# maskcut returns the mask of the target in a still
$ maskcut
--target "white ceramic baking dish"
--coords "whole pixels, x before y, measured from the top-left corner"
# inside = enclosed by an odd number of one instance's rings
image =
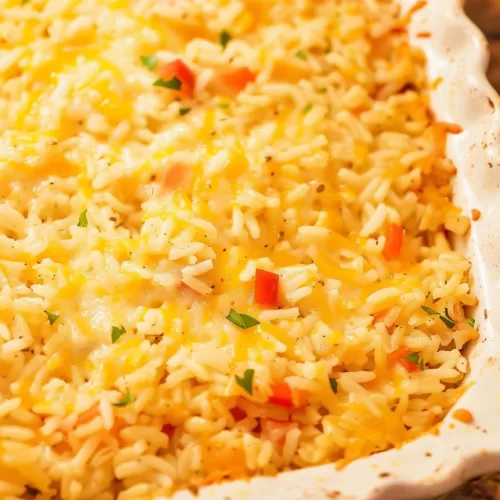
[[[471,386],[455,407],[470,410],[474,418],[473,424],[463,424],[452,417],[453,409],[439,427],[439,435],[426,435],[403,447],[358,460],[339,471],[334,464],[283,473],[275,477],[256,477],[247,482],[239,481],[206,487],[198,494],[203,500],[332,499],[340,500],[355,499],[366,500],[432,498],[452,489],[472,477],[500,469],[500,314],[500,99],[487,81],[485,74],[488,62],[487,44],[481,33],[464,14],[460,0],[428,0],[427,5],[414,16],[411,25],[412,43],[424,50],[428,59],[428,75],[430,81],[440,77],[442,81],[432,97],[433,108],[439,120],[460,124],[464,132],[449,139],[448,153],[458,169],[455,190],[455,203],[469,213],[474,207],[482,213],[480,220],[474,223],[467,241],[458,241],[456,245],[469,256],[473,264],[474,289],[480,300],[475,316],[482,336],[468,354],[471,370],[467,382]],[[191,492],[184,491],[174,495],[176,500],[193,499]],[[400,0],[404,11],[414,5],[416,0]],[[423,31],[431,33],[430,38],[418,38],[413,35]]]

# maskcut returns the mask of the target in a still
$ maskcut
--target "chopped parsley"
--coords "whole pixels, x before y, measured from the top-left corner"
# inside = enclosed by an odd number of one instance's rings
[[[226,320],[227,319],[237,326],[243,329],[247,329],[254,326],[255,326],[261,323],[258,320],[248,315],[239,313],[233,309],[230,309],[228,316],[226,316]]]
[[[112,326],[112,330],[111,335],[112,343],[115,343],[122,335],[126,333],[126,330],[123,325],[120,325],[120,327],[114,326]]]
[[[456,322],[451,319],[448,313],[448,309],[446,307],[445,309],[445,313],[440,315],[440,320],[449,328],[453,328],[456,326]]]
[[[242,387],[248,394],[252,395],[253,391],[253,382],[254,370],[252,369],[246,369],[242,378],[237,375],[235,375],[235,379],[238,385]]]
[[[475,325],[475,319],[473,318],[467,318],[466,320],[473,328]]]
[[[30,0],[21,0],[22,5],[23,4],[27,4]]]
[[[80,227],[84,227],[84,228],[88,226],[87,210],[85,210],[80,214],[77,226]]]
[[[46,313],[46,314],[49,321],[50,325],[52,325],[56,322],[59,317],[59,315],[52,313],[46,310],[43,311]]]
[[[124,407],[132,403],[134,400],[131,395],[130,392],[131,391],[127,388],[126,394],[124,396],[122,400],[116,403],[113,403],[113,406],[118,407]]]
[[[168,80],[166,80],[162,78],[157,79],[153,84],[153,86],[163,87],[166,88],[174,90],[180,90],[182,87],[182,81],[175,76]]]
[[[338,392],[338,384],[336,379],[331,377],[329,377],[330,386],[333,392],[336,393]]]
[[[154,70],[157,66],[158,65],[158,61],[156,57],[154,56],[140,56],[141,63],[142,63],[144,67],[150,70]]]
[[[303,114],[307,114],[312,108],[313,107],[312,103],[308,103],[303,109],[302,112]]]
[[[220,109],[229,109],[230,105],[229,103],[222,103],[218,104],[218,106]]]
[[[424,362],[422,358],[420,358],[419,354],[415,352],[412,353],[404,357],[404,359],[418,366],[420,370],[420,371],[424,371],[425,367],[425,366]]]
[[[304,61],[308,60],[307,59],[307,55],[304,51],[300,50],[295,53],[295,57]]]
[[[221,45],[224,50],[231,39],[232,38],[230,34],[225,30],[222,30],[219,36],[219,40]]]
[[[179,110],[179,114],[182,116],[186,115],[187,114],[191,111],[191,108],[180,108]]]
[[[425,312],[429,315],[440,315],[440,313],[439,312],[432,309],[426,306],[421,306],[421,307],[424,311]]]
[[[414,352],[404,357],[404,359],[405,359],[411,362],[411,363],[418,364],[419,360],[419,356],[418,353]]]
[[[332,45],[330,39],[326,39],[325,42],[325,46],[324,53],[326,54],[330,53],[332,49]]]
[[[448,313],[448,309],[446,307],[444,313],[441,313],[435,310],[425,306],[421,306],[422,309],[429,315],[439,315],[440,320],[449,328],[453,328],[456,326],[456,322],[452,319],[450,317]]]

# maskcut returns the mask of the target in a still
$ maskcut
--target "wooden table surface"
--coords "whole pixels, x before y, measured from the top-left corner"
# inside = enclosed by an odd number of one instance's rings
[[[490,52],[491,56],[489,72],[489,78],[494,87],[500,92],[500,0],[465,0],[465,9],[470,18],[480,27],[488,38],[490,45]],[[490,476],[473,480],[447,495],[443,497],[443,500],[500,500],[500,472]]]
[[[500,93],[500,0],[465,0],[465,9],[471,19],[481,28],[488,38],[490,43],[490,50],[491,56],[489,76],[491,82]]]

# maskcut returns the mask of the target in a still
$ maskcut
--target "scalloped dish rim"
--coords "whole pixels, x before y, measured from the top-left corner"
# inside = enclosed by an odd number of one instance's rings
[[[487,43],[481,32],[465,14],[460,0],[427,0],[427,4],[413,16],[410,31],[410,42],[424,51],[427,57],[429,82],[439,78],[441,83],[431,94],[432,109],[440,120],[459,124],[464,132],[448,140],[448,155],[457,166],[454,200],[468,215],[473,208],[481,212],[481,219],[474,223],[466,241],[456,241],[457,248],[466,253],[472,262],[473,287],[480,301],[474,316],[479,324],[480,338],[468,354],[471,370],[465,385],[466,391],[433,434],[424,435],[399,449],[393,449],[356,460],[340,470],[334,463],[279,474],[275,477],[255,477],[247,481],[235,481],[202,488],[197,497],[203,499],[304,499],[369,500],[431,498],[447,492],[473,477],[500,469],[500,424],[496,418],[500,411],[500,343],[496,332],[500,331],[500,294],[495,293],[500,286],[500,267],[496,265],[495,250],[500,248],[500,201],[497,194],[500,187],[500,99],[487,80],[486,71],[489,61]],[[472,413],[474,421],[468,425],[453,418],[455,408],[464,408]],[[178,491],[173,498],[179,500],[195,498],[190,491]],[[416,0],[398,0],[405,10],[415,5]],[[419,38],[414,35],[420,31],[430,32],[429,38]]]

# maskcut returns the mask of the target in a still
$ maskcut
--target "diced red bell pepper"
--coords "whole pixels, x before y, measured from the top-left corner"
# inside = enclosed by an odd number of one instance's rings
[[[292,391],[289,385],[285,383],[272,383],[271,387],[273,394],[268,398],[268,403],[285,407],[289,408],[293,407]]]
[[[297,389],[291,389],[287,383],[282,382],[280,383],[272,383],[271,387],[273,394],[269,397],[268,402],[270,404],[281,406],[288,408],[302,408],[307,405],[309,399],[309,395],[308,391]]]
[[[173,425],[169,424],[164,424],[161,429],[161,431],[169,436],[169,438],[171,438],[175,430],[175,428]]]
[[[237,421],[241,420],[246,417],[246,412],[242,409],[238,407],[234,407],[229,410],[233,417],[235,421]]]
[[[193,96],[195,84],[195,75],[187,65],[181,59],[176,59],[169,63],[163,64],[158,68],[158,72],[163,79],[168,80],[175,76],[182,83],[180,91],[191,97]]]
[[[242,67],[233,69],[227,72],[222,75],[222,80],[225,85],[235,90],[239,91],[244,90],[247,85],[252,82],[256,81],[256,76],[248,67]]]
[[[372,315],[373,317],[373,323],[377,323],[378,322],[383,321],[388,311],[389,310],[385,309],[384,310],[377,312]]]
[[[419,365],[403,358],[399,362],[408,372],[412,373],[420,370]]]
[[[387,360],[389,367],[393,367],[398,363],[404,367],[409,373],[414,372],[420,369],[418,364],[404,358],[414,353],[411,350],[404,346],[392,352],[387,355]]]
[[[255,278],[255,290],[254,297],[255,303],[265,306],[274,307],[278,307],[278,297],[279,275],[274,273],[259,269],[257,268]]]
[[[400,258],[403,241],[404,233],[404,229],[400,225],[392,223],[388,223],[386,230],[386,242],[385,247],[383,253],[386,259],[392,260]]]

